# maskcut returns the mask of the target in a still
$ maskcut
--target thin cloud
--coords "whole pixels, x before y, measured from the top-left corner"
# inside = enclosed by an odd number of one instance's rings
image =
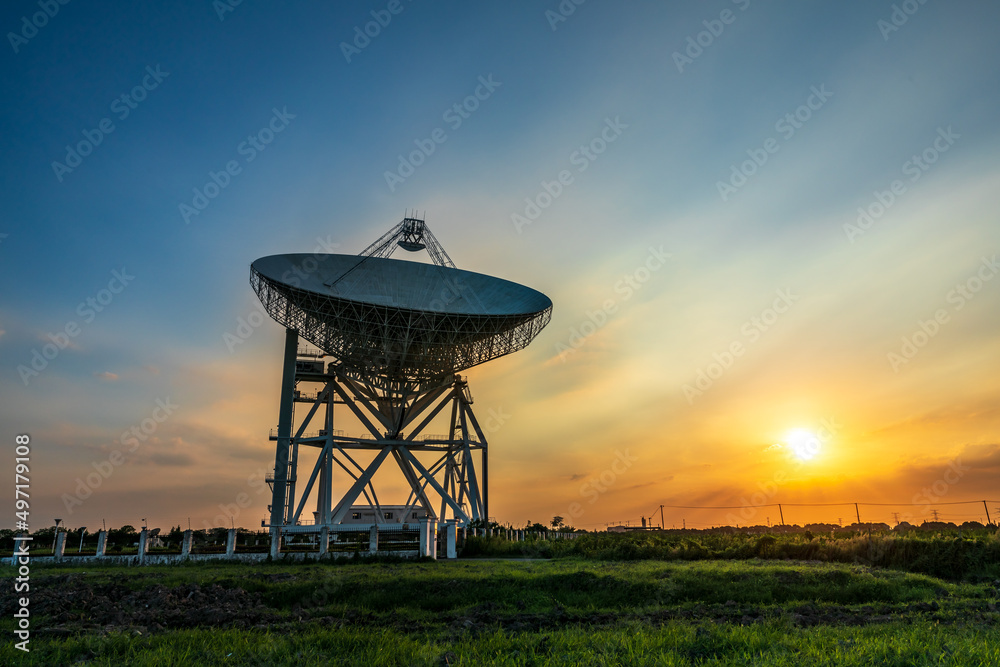
[[[35,337],[40,342],[48,344],[58,344],[60,348],[67,348],[79,351],[82,349],[72,338],[63,334],[59,334],[59,341],[57,343],[50,338],[50,334],[43,332],[36,332]]]

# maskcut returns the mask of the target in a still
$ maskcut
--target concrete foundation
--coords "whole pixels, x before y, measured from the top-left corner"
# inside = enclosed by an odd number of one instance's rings
[[[98,532],[98,541],[96,551],[96,556],[101,557],[105,556],[107,544],[107,530],[102,530]]]
[[[457,525],[453,520],[449,520],[446,527],[446,558],[451,559],[457,558]]]
[[[235,528],[228,529],[227,539],[226,552],[227,557],[232,557],[235,553],[236,542],[237,536],[237,532]]]
[[[318,552],[321,557],[329,552],[329,529],[327,526],[323,526],[320,532]]]
[[[276,527],[271,527],[271,536],[270,555],[272,559],[276,559],[281,555],[280,538],[281,540],[280,528]]]

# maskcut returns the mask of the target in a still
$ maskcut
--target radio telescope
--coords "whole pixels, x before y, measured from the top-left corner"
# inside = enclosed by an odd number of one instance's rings
[[[407,217],[359,254],[283,254],[260,258],[251,264],[250,282],[268,314],[286,329],[278,429],[270,438],[277,442],[270,511],[271,531],[314,532],[360,516],[358,501],[362,496],[376,523],[404,523],[418,513],[441,523],[452,520],[460,526],[488,518],[488,444],[472,408],[473,399],[461,371],[526,347],[550,320],[552,303],[544,294],[519,284],[457,268],[421,218]],[[397,466],[410,492],[405,504],[385,512],[372,478],[389,460]],[[334,428],[334,405],[345,405],[368,432],[356,437]],[[298,487],[299,450],[303,445],[320,450],[304,487]],[[389,258],[398,247],[409,252],[428,251],[432,264]],[[436,416],[448,417],[447,434],[424,434]],[[314,524],[302,519],[306,501],[317,489]],[[342,472],[346,487],[338,501],[334,494],[334,465]],[[308,404],[308,412],[293,433],[295,403]],[[319,352],[298,352],[299,338],[317,347]],[[307,431],[314,418],[323,422],[317,433]],[[368,463],[357,461],[359,450],[373,457]],[[302,390],[303,382],[318,388],[314,393]]]

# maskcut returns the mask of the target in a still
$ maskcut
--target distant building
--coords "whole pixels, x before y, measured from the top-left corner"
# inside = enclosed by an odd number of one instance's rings
[[[376,516],[377,510],[369,505],[355,506],[350,507],[341,523],[343,525],[371,525],[376,523],[383,524],[417,523],[427,516],[427,511],[419,507],[410,507],[408,511],[405,505],[380,505],[381,515],[377,520]],[[318,515],[315,511],[314,518]]]

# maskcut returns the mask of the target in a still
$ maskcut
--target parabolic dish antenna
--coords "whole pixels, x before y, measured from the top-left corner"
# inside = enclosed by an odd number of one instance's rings
[[[517,283],[451,267],[375,257],[347,255],[282,254],[260,258],[251,265],[251,283],[270,316],[341,362],[353,375],[405,380],[424,380],[457,372],[526,347],[550,320],[552,302],[546,295]]]

